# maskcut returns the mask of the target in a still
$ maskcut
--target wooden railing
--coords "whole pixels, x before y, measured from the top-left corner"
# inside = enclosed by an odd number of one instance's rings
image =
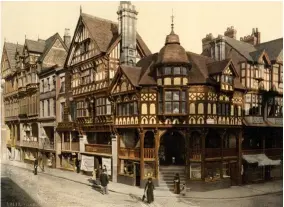
[[[39,144],[37,141],[29,141],[23,140],[23,146],[26,147],[38,148]]]
[[[205,157],[208,158],[221,157],[221,149],[219,148],[206,148],[205,151]]]
[[[144,148],[144,158],[147,159],[154,159],[155,157],[155,148]]]
[[[238,151],[237,150],[239,149],[235,148],[223,148],[223,157],[236,156],[238,156]]]
[[[85,144],[85,151],[88,152],[93,152],[97,153],[110,154],[112,153],[111,145],[95,144]]]
[[[246,150],[247,149],[243,150],[242,149],[242,154],[246,155],[253,154],[262,154],[263,153],[263,149],[252,149]]]
[[[71,142],[71,144],[70,146],[70,142],[65,142],[62,144],[62,148],[63,150],[74,151],[79,151],[79,142]]]
[[[265,154],[268,156],[281,156],[282,155],[283,157],[283,148],[269,148],[265,149]]]
[[[119,156],[131,159],[139,159],[140,157],[140,149],[124,148],[120,148],[119,151]]]

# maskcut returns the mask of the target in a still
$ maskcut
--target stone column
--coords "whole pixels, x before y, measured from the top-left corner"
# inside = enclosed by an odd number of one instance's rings
[[[56,158],[56,168],[59,168],[60,166],[60,159],[59,155],[61,154],[62,142],[62,138],[58,132],[56,132],[55,135],[55,142]],[[63,137],[63,132],[62,135]]]
[[[111,135],[112,145],[112,182],[117,182],[117,178],[118,164],[118,140],[117,138],[118,136],[114,134]]]

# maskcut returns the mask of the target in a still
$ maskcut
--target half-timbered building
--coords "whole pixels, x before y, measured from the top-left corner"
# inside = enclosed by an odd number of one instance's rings
[[[225,31],[224,35],[217,38],[213,38],[212,34],[207,35],[203,40],[203,55],[211,57],[217,60],[222,60],[226,58],[231,58],[234,63],[236,70],[239,75],[241,84],[246,88],[246,93],[243,98],[244,109],[242,149],[241,155],[243,159],[242,179],[244,183],[280,177],[282,177],[282,167],[278,161],[273,161],[270,159],[282,159],[283,155],[282,143],[283,143],[283,87],[283,38],[261,43],[260,38],[260,33],[257,28],[253,29],[251,35],[246,36],[236,40],[236,31],[232,26]]]
[[[240,82],[239,77],[232,59],[217,60],[187,51],[181,46],[178,35],[174,33],[172,24],[172,31],[166,38],[165,45],[159,52],[146,57],[139,61],[136,66],[129,66],[121,65],[110,87],[110,96],[114,104],[114,127],[118,140],[118,180],[133,185],[142,185],[151,176],[160,188],[172,187],[174,173],[179,172],[183,182],[189,182],[192,189],[200,188],[206,183],[205,187],[210,187],[211,182],[215,187],[217,181],[221,185],[229,185],[233,183],[239,183],[239,176],[237,172],[240,170],[239,159],[241,146],[242,108],[244,88]]]
[[[129,2],[121,2],[118,12],[119,24],[114,22],[89,15],[81,12],[73,37],[65,64],[66,70],[65,80],[66,86],[66,110],[64,122],[59,123],[57,129],[62,141],[61,155],[62,159],[62,167],[67,168],[74,168],[74,160],[80,152],[81,158],[81,162],[85,163],[87,159],[92,160],[91,163],[95,163],[95,169],[102,163],[103,159],[109,161],[112,155],[112,139],[111,139],[113,119],[113,113],[111,101],[108,97],[108,90],[120,63],[128,65],[135,65],[137,61],[141,58],[151,54],[145,43],[136,31],[136,19],[137,13],[134,6]],[[109,164],[108,168],[112,168]],[[109,169],[110,174],[112,169]]]

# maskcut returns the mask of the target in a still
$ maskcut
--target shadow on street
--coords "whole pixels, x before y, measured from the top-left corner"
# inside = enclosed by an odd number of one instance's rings
[[[36,207],[40,207],[40,205],[35,201],[20,187],[9,178],[7,177],[1,177],[1,206],[4,207],[19,206],[26,207],[24,206]]]

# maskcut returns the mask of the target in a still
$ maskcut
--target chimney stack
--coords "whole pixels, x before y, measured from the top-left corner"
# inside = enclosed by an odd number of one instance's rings
[[[260,32],[258,32],[258,28],[253,28],[252,30],[252,34],[247,36],[245,36],[239,39],[242,40],[240,41],[246,42],[250,44],[255,45],[260,44],[261,40],[260,42]]]
[[[237,29],[236,31],[232,25],[230,28],[229,26],[225,32],[224,31],[224,36],[230,37],[231,38],[236,39],[236,37]]]
[[[209,50],[209,52],[211,47],[210,44],[213,40],[214,38],[212,34],[213,33],[210,33],[206,35],[206,37],[202,39],[202,51]]]
[[[118,33],[121,34],[121,38],[120,47],[121,47],[120,62],[122,64],[133,66],[137,65],[136,64],[136,36],[137,16],[138,12],[136,10],[134,5],[132,5],[130,1],[121,1],[117,12],[118,16],[118,25],[119,23]]]
[[[64,38],[64,42],[68,49],[70,46],[71,42],[70,29],[69,28],[65,28]]]

